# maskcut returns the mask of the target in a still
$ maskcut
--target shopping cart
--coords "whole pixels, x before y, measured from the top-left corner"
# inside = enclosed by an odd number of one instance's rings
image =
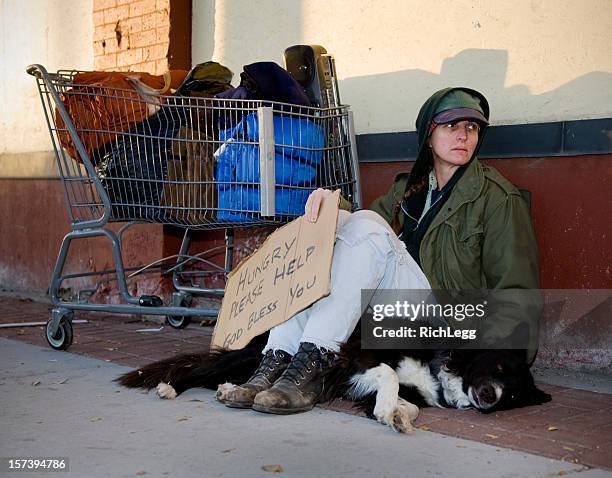
[[[234,229],[281,225],[302,214],[306,198],[314,188],[338,188],[355,209],[360,207],[361,198],[352,115],[348,106],[321,109],[267,101],[235,100],[185,96],[163,96],[145,91],[74,83],[77,71],[47,72],[42,65],[31,65],[26,71],[36,79],[66,199],[71,231],[64,237],[52,276],[49,292],[54,308],[45,330],[47,341],[54,349],[68,349],[73,339],[72,322],[75,310],[167,316],[168,323],[175,328],[185,327],[193,316],[216,318],[218,307],[189,308],[192,295],[223,296],[223,289],[200,287],[193,279],[198,275],[216,273],[226,276],[232,268]],[[124,268],[122,241],[123,233],[135,223],[154,223],[175,226],[185,230],[178,254],[143,267]],[[98,272],[90,271],[64,274],[64,266],[73,240],[105,237],[111,245],[115,269]],[[61,300],[60,287],[65,280],[111,273],[116,279],[123,304],[101,304],[79,299]],[[128,278],[151,270],[172,273],[174,291],[168,305],[156,296],[134,296],[129,291]],[[224,267],[206,259],[208,251],[190,255],[192,231],[225,229]],[[107,107],[128,120],[113,123],[87,109],[76,107],[81,102],[88,102],[96,107]],[[115,222],[125,223],[115,232],[108,225]]]

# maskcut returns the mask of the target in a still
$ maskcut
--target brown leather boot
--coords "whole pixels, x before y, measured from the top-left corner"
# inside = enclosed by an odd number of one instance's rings
[[[234,408],[251,408],[254,398],[258,393],[271,387],[287,367],[291,361],[292,356],[283,350],[268,350],[254,373],[248,381],[241,385],[224,384],[220,385],[217,391],[216,398],[227,406]]]
[[[293,357],[292,361],[272,387],[257,394],[252,405],[252,409],[261,412],[277,414],[293,414],[311,410],[317,402],[323,391],[324,387],[323,374],[332,364],[333,353],[328,352],[311,343],[302,342],[298,351]]]

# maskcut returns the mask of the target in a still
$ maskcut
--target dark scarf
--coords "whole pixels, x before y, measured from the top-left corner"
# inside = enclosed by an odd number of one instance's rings
[[[408,251],[417,263],[421,266],[419,250],[422,240],[429,227],[448,199],[454,187],[465,172],[467,165],[463,165],[456,171],[448,182],[438,193],[438,200],[430,208],[426,213],[422,220],[418,222],[425,205],[428,190],[424,190],[419,193],[411,195],[403,201],[402,206],[404,217],[404,222],[402,230],[401,238],[406,245]]]

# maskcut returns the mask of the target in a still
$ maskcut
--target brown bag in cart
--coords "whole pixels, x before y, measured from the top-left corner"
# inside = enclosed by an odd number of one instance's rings
[[[167,212],[182,223],[193,225],[205,224],[207,220],[213,220],[213,209],[217,203],[214,179],[214,167],[213,156],[214,144],[212,140],[189,128],[181,128],[172,145],[172,154],[175,159],[168,161],[167,168],[167,175],[160,204],[161,206],[168,207]],[[203,211],[203,207],[210,210]]]
[[[233,74],[228,68],[218,63],[210,61],[194,66],[183,83],[177,90],[177,95],[190,96],[191,100],[182,100],[183,104],[191,111],[193,123],[190,128],[182,127],[172,142],[172,155],[174,159],[168,161],[167,175],[160,206],[168,207],[167,212],[182,223],[188,225],[202,225],[214,219],[214,210],[217,206],[217,191],[214,182],[214,151],[218,146],[218,130],[213,113],[218,104],[213,100],[205,100],[231,88],[230,82]]]
[[[89,157],[102,146],[115,139],[122,133],[156,113],[162,100],[154,96],[147,96],[145,92],[156,95],[171,95],[188,73],[184,70],[173,70],[161,75],[152,75],[148,73],[125,72],[88,72],[76,74],[73,80],[73,88],[61,94],[61,99],[70,118],[75,127]],[[82,162],[58,109],[55,110],[55,117],[60,143],[72,158]]]

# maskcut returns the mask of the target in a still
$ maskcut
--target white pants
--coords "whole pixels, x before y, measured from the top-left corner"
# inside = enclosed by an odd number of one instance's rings
[[[352,214],[341,210],[339,215],[331,269],[331,292],[287,321],[271,329],[267,344],[263,351],[281,349],[292,355],[296,353],[301,342],[309,342],[336,352],[348,340],[362,314],[362,290],[393,289],[430,289],[429,282],[418,265],[406,250],[405,245],[396,235],[383,218],[373,211],[363,210]],[[375,291],[369,301],[375,300]]]

